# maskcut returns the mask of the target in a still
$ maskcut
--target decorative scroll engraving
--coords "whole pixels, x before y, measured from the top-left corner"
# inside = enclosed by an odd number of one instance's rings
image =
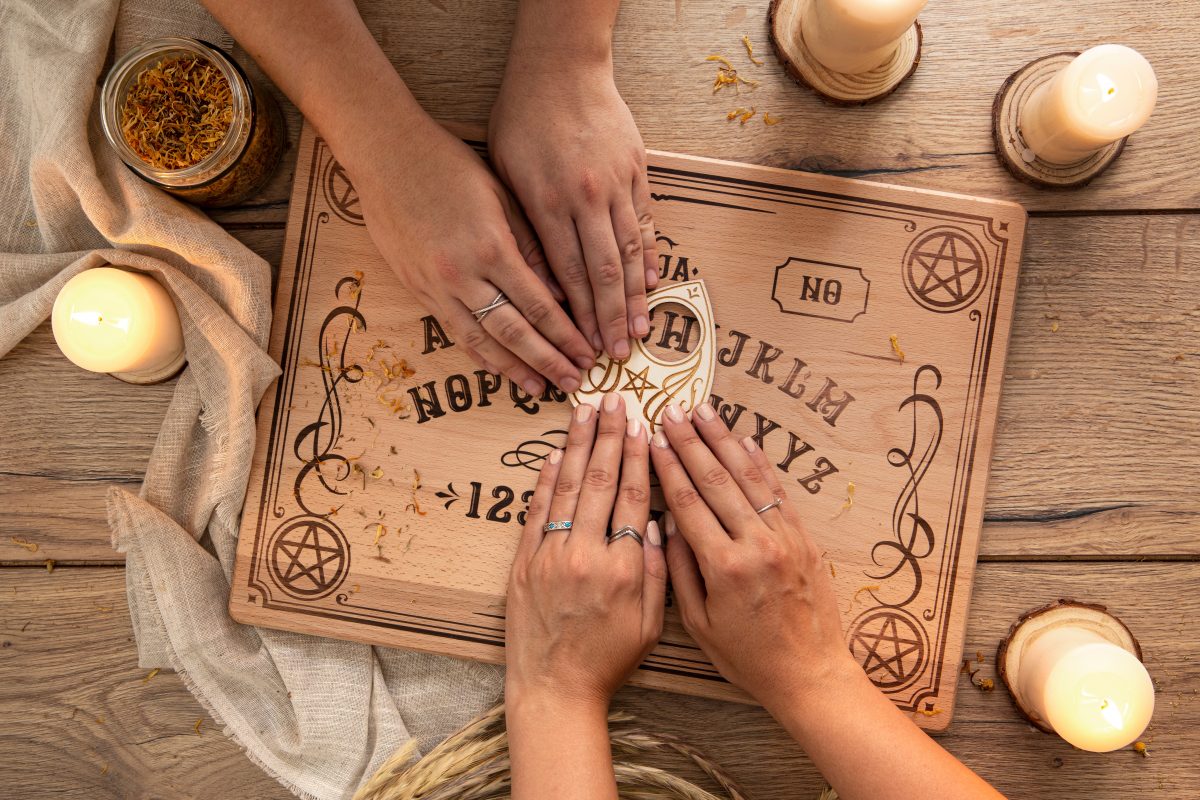
[[[295,478],[293,494],[299,507],[308,514],[319,514],[306,503],[303,490],[309,477],[315,475],[320,485],[328,493],[341,496],[347,494],[335,485],[348,478],[351,472],[351,460],[335,450],[342,433],[342,405],[338,389],[342,383],[353,384],[363,379],[362,366],[346,363],[347,345],[354,331],[366,331],[366,320],[358,309],[361,298],[361,283],[356,278],[346,277],[338,281],[334,295],[341,300],[343,290],[353,297],[353,305],[338,305],[325,316],[317,341],[319,361],[324,392],[324,398],[316,420],[300,429],[293,443],[294,455],[303,463]],[[336,362],[326,346],[328,330],[342,320],[347,328],[336,349]]]
[[[851,627],[850,645],[874,682],[883,689],[900,689],[923,671],[928,650],[922,626],[904,609],[919,596],[923,583],[922,561],[933,552],[937,538],[933,526],[921,512],[919,488],[938,451],[943,433],[943,417],[940,405],[931,392],[940,389],[943,376],[935,366],[926,364],[914,372],[912,392],[899,405],[899,411],[911,410],[911,437],[907,448],[893,447],[887,454],[888,464],[908,473],[893,509],[891,523],[893,538],[877,542],[871,549],[872,563],[884,568],[884,573],[869,575],[872,580],[885,581],[887,590],[907,586],[907,591],[900,597],[885,598],[883,590],[873,589],[869,592],[877,605],[863,614]],[[924,381],[933,381],[928,391],[921,388]],[[888,657],[881,657],[880,647]]]
[[[542,437],[559,437],[558,443],[544,438],[527,439],[512,449],[502,454],[501,462],[504,466],[517,468],[523,467],[536,472],[540,471],[542,464],[553,450],[563,446],[567,432],[565,429],[551,429],[543,433]]]

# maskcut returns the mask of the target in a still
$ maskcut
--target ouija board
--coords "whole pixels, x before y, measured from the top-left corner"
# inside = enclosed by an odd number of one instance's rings
[[[839,599],[848,647],[876,685],[927,729],[944,729],[952,715],[1025,222],[1016,204],[662,153],[650,153],[649,169],[662,284],[703,281],[715,318],[715,369],[710,400],[736,434],[756,437],[821,548]],[[563,440],[571,405],[554,389],[537,396],[474,366],[443,328],[407,295],[370,240],[353,187],[323,140],[304,128],[269,347],[283,371],[259,407],[257,448],[245,506],[230,605],[234,619],[252,624],[495,662],[504,660],[504,586],[539,465]],[[631,679],[642,686],[740,701],[749,699],[718,674],[669,610],[662,640]],[[648,341],[679,328],[657,311]]]

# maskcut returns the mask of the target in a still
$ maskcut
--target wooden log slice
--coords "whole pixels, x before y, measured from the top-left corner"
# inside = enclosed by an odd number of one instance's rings
[[[916,69],[920,61],[923,37],[920,23],[916,22],[901,38],[891,58],[881,66],[861,74],[848,74],[832,71],[825,67],[814,57],[804,41],[801,28],[801,18],[809,0],[772,0],[769,11],[768,25],[770,42],[778,59],[788,73],[796,82],[813,90],[824,100],[834,105],[853,106],[866,105],[883,99],[895,91]]]
[[[1036,59],[1010,75],[997,94],[993,106],[993,137],[997,157],[1009,172],[1020,181],[1036,187],[1065,189],[1084,186],[1108,168],[1120,156],[1128,137],[1119,140],[1072,164],[1054,164],[1037,157],[1024,141],[1019,126],[1019,114],[1035,90],[1050,80],[1077,56],[1080,52],[1062,52]]]
[[[1027,707],[1016,691],[1020,666],[1025,649],[1033,639],[1050,629],[1067,625],[1084,628],[1127,650],[1142,661],[1142,653],[1140,644],[1125,624],[1108,612],[1106,606],[1067,599],[1060,599],[1053,603],[1024,613],[1011,627],[1009,633],[999,644],[996,657],[997,672],[1019,713],[1034,726],[1047,733],[1054,733],[1053,729]]]

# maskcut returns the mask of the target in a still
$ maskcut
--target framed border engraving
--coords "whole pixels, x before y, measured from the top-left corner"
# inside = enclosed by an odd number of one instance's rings
[[[653,152],[649,169],[663,285],[702,280],[717,323],[712,403],[735,434],[753,436],[771,461],[822,550],[841,605],[847,646],[875,684],[927,729],[943,729],[951,719],[1025,220],[1015,204]],[[353,186],[322,139],[304,128],[270,346],[284,373],[264,399],[229,608],[236,620],[265,626],[497,662],[504,660],[504,584],[540,463],[564,438],[571,404],[554,388],[535,398],[500,376],[476,369],[438,322],[421,308],[373,248]],[[669,610],[662,640],[632,678],[639,685],[746,702],[749,698],[721,678]],[[648,342],[685,351],[688,320],[656,310]]]

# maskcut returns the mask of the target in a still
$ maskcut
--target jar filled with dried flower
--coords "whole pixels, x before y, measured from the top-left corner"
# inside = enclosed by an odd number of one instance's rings
[[[268,91],[252,84],[238,64],[218,47],[198,40],[171,37],[143,43],[120,57],[107,75],[101,92],[100,117],[106,138],[128,167],[148,182],[199,206],[214,207],[233,205],[257,193],[270,178],[278,164],[287,136],[278,104]]]

